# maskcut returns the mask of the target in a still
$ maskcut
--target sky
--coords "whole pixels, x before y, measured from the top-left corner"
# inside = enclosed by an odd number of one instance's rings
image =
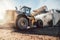
[[[27,6],[32,8],[32,10],[36,9],[44,5],[45,5],[49,8],[47,9],[60,9],[60,0],[0,0],[0,9],[3,9],[0,11],[8,9],[15,9],[15,6],[19,7],[22,6]]]
[[[32,10],[34,10],[41,7],[41,6],[45,5],[49,8],[47,9],[60,9],[60,0],[0,0],[0,10],[1,8],[0,13],[0,18],[2,18],[2,14],[5,15],[4,12],[5,14],[5,10],[11,9],[9,10],[13,9],[12,10],[14,9],[15,11],[15,7],[16,5],[19,9],[20,6],[27,6],[32,8]]]
[[[16,6],[21,5],[22,6],[26,5],[24,6],[28,6],[32,8],[32,10],[36,9],[44,5],[45,5],[49,8],[47,9],[60,9],[60,0],[14,0],[11,2],[14,2]]]

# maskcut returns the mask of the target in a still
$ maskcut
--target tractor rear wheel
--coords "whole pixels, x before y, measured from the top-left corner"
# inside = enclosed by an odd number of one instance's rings
[[[16,22],[16,26],[21,30],[27,29],[28,25],[28,19],[24,17],[20,17],[18,18],[17,18]]]

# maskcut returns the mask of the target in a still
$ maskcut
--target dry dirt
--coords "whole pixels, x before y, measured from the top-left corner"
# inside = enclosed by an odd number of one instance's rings
[[[43,35],[39,35],[29,34],[24,34],[16,32],[14,32],[14,29],[9,29],[9,24],[8,26],[4,25],[5,26],[1,26],[0,29],[0,40],[60,40],[60,37],[56,37]]]

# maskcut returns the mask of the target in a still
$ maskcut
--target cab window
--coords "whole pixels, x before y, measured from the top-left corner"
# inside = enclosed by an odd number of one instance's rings
[[[30,9],[26,8],[26,13],[30,14],[29,13],[29,10]]]

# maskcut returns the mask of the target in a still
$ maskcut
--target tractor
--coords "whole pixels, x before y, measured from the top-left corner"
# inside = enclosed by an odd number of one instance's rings
[[[45,11],[45,6],[44,6],[39,9],[39,13],[36,12],[34,13],[29,12],[31,11],[31,8],[26,6],[24,6],[18,10],[17,6],[16,9],[16,11],[18,15],[16,20],[16,24],[17,28],[21,29],[22,30],[31,28],[36,27],[42,27],[43,23],[41,20],[37,20],[33,17],[36,16],[38,14],[40,14],[44,9]],[[34,27],[34,25],[35,25],[35,26]]]
[[[29,25],[29,18],[28,17],[30,16],[30,12],[31,8],[24,6],[21,8],[19,9],[21,10],[17,10],[17,7],[16,10],[18,15],[16,21],[16,25],[19,29],[24,30],[22,29],[27,29],[27,28]]]

